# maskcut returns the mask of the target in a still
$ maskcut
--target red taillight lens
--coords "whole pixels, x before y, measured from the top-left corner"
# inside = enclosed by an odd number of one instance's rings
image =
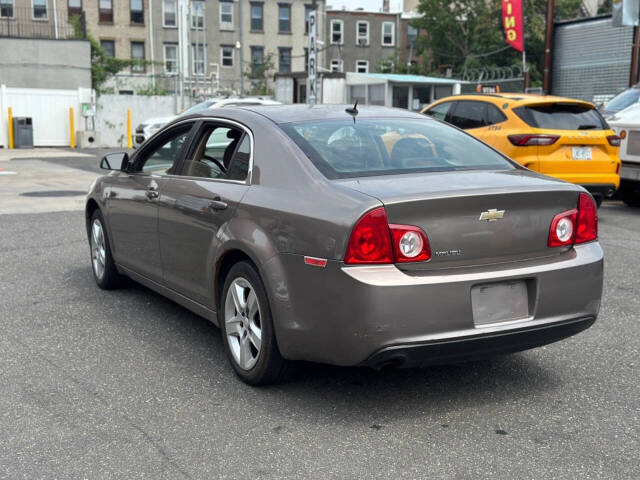
[[[508,136],[508,138],[511,143],[516,146],[542,146],[551,145],[555,143],[560,137],[556,135],[532,134],[513,134]]]
[[[610,145],[615,147],[619,147],[621,143],[622,137],[615,135],[610,135],[606,137]]]
[[[407,225],[389,225],[384,207],[380,207],[370,211],[360,218],[353,229],[349,240],[344,260],[345,264],[388,264],[396,262],[412,262],[429,260],[431,255],[430,246],[426,233],[418,227]]]
[[[393,241],[393,246],[396,262],[406,262],[425,261],[430,259],[431,253],[428,239],[424,231],[418,227],[405,225],[393,225],[389,225]]]
[[[597,209],[594,201],[588,194],[579,193],[578,208],[558,214],[552,220],[549,232],[548,241],[548,247],[568,246],[593,241],[597,239]]]
[[[575,239],[576,244],[597,240],[597,207],[590,195],[580,192],[578,206],[578,215]]]
[[[572,245],[575,237],[576,221],[578,211],[575,209],[558,214],[554,217],[551,224],[548,239],[548,247],[555,247]]]
[[[362,217],[356,224],[351,234],[345,256],[345,263],[350,264],[393,263],[393,253],[391,243],[391,239],[385,208],[381,207],[370,211]]]

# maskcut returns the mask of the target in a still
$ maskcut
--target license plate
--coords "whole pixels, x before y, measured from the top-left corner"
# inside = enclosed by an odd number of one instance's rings
[[[572,147],[572,158],[575,160],[591,160],[592,158],[592,151],[591,147]]]
[[[471,292],[474,326],[482,326],[495,323],[512,321],[529,317],[529,306],[527,285],[526,281],[512,281],[473,286]]]

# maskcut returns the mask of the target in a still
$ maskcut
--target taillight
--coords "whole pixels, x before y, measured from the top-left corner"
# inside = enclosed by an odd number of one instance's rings
[[[430,247],[428,239],[423,230],[414,226],[391,224],[389,228],[391,232],[395,257],[396,262],[406,262],[425,261],[429,259],[431,255]]]
[[[350,264],[385,263],[393,263],[393,254],[391,244],[391,239],[385,209],[381,207],[370,211],[362,217],[356,224],[351,234],[345,256],[345,263]]]
[[[545,146],[554,144],[560,137],[556,135],[536,134],[513,134],[508,136],[508,138],[511,143],[516,146]]]
[[[583,243],[596,240],[598,235],[597,228],[597,208],[595,203],[591,196],[580,192],[578,206],[578,216],[575,240],[575,244]]]
[[[345,264],[389,264],[397,262],[412,262],[429,260],[431,255],[430,246],[426,233],[418,227],[407,225],[389,225],[384,207],[380,207],[370,211],[360,218],[352,230],[344,260]]]
[[[548,242],[549,247],[567,246],[573,244],[575,232],[575,227],[578,211],[574,209],[559,214],[554,217],[552,221],[549,233]]]
[[[617,135],[610,135],[606,137],[610,145],[615,147],[619,147],[621,143],[622,137],[621,137]]]
[[[580,192],[577,209],[570,210],[556,215],[551,222],[548,239],[548,247],[569,246],[592,241],[597,239],[597,210],[594,200],[587,194]]]

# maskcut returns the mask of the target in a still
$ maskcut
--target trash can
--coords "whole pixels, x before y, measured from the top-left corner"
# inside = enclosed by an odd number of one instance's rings
[[[33,134],[32,117],[13,117],[13,125],[14,147],[17,148],[33,148]]]

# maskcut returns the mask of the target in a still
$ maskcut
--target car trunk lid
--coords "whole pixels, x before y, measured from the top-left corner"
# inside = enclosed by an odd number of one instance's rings
[[[427,233],[432,253],[431,261],[400,265],[404,269],[430,269],[482,265],[521,260],[552,255],[560,250],[547,248],[550,224],[555,214],[576,208],[578,193],[575,187],[523,170],[497,172],[477,171],[384,176],[343,180],[339,182],[354,189],[377,198],[384,204],[389,223],[419,226]]]

